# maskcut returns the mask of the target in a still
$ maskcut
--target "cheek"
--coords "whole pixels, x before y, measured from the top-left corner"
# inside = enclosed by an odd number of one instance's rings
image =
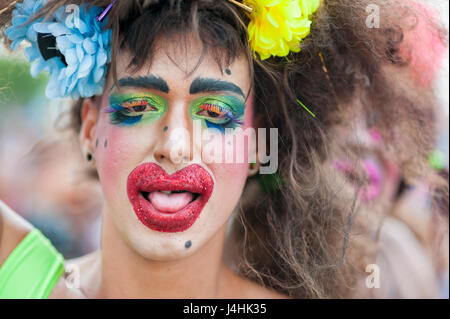
[[[213,163],[208,165],[213,174],[215,183],[213,198],[214,197],[213,206],[217,212],[222,212],[228,216],[233,210],[237,204],[242,194],[248,175],[248,164],[228,163],[223,164],[217,163]]]
[[[247,103],[244,116],[244,125],[242,125],[242,129],[235,137],[225,138],[222,145],[225,153],[231,152],[235,156],[231,157],[234,159],[233,163],[226,162],[230,169],[236,169],[240,171],[244,170],[246,176],[247,174],[248,167],[253,155],[256,154],[256,140],[257,131],[253,127],[253,93]],[[227,158],[226,154],[225,158]]]
[[[139,150],[138,140],[132,138],[133,136],[130,130],[108,124],[104,121],[100,120],[98,124],[97,135],[98,142],[95,154],[96,160],[96,164],[101,183],[105,193],[116,192],[118,188],[118,183],[125,183],[130,170]]]
[[[224,154],[222,158],[224,159],[224,163],[212,163],[208,165],[214,174],[215,178],[217,181],[219,188],[224,188],[220,191],[228,197],[231,193],[236,192],[239,197],[248,176],[249,164],[249,156],[255,149],[256,138],[252,146],[251,135],[244,132],[251,132],[253,127],[253,100],[252,95],[248,101],[245,112],[244,119],[244,124],[242,127],[243,133],[233,138],[226,139],[228,137],[222,136],[222,141],[217,141],[217,145],[221,145]],[[226,160],[227,156],[227,152],[231,154],[232,161]]]

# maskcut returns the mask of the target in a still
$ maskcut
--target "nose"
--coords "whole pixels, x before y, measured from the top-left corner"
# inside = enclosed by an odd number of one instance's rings
[[[169,105],[168,109],[160,121],[159,125],[160,137],[155,147],[153,156],[156,162],[157,162],[167,170],[174,172],[193,160],[193,152],[191,143],[193,130],[192,120],[186,108],[182,102],[177,105]]]

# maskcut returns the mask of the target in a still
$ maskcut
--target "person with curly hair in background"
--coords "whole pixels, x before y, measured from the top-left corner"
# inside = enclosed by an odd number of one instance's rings
[[[345,116],[360,108],[360,114],[374,114],[373,123],[391,144],[397,143],[398,161],[406,175],[427,181],[439,203],[448,203],[448,180],[428,166],[428,157],[434,146],[439,112],[433,89],[410,76],[416,62],[404,53],[418,50],[412,43],[404,40],[412,28],[408,17],[412,16],[440,31],[427,15],[402,1],[360,0],[294,1],[282,0],[102,1],[25,1],[14,6],[4,1],[5,41],[16,50],[24,39],[32,44],[24,52],[32,62],[31,74],[48,71],[51,77],[45,93],[51,98],[68,97],[74,99],[71,127],[78,138],[81,151],[101,186],[103,195],[101,250],[68,262],[80,268],[80,288],[70,288],[64,285],[64,261],[45,238],[5,205],[1,205],[0,296],[10,298],[343,298],[373,297],[374,291],[365,286],[367,265],[374,263],[378,246],[371,217],[359,213],[361,194],[370,195],[364,178],[355,178],[356,188],[333,166],[335,130],[339,125],[352,125]],[[224,162],[210,161],[202,150],[226,149],[229,142],[236,157]],[[249,129],[278,129],[276,142],[267,134],[245,141],[244,136]],[[367,8],[376,5],[382,18],[378,27],[369,26]],[[342,152],[356,165],[363,160],[362,155],[341,142]],[[207,132],[207,141],[190,138],[196,131]],[[71,9],[79,8],[79,19],[70,19]],[[422,134],[408,131],[408,127],[423,126]],[[256,160],[249,159],[250,149],[258,149]],[[261,152],[265,145],[269,147],[270,155]],[[275,142],[277,159],[271,156]],[[28,255],[20,252],[33,245]]]

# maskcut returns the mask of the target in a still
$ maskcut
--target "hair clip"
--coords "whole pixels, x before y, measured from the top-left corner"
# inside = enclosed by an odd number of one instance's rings
[[[96,17],[96,21],[101,22],[111,9],[114,4],[115,4],[117,0],[113,0],[113,2],[108,5],[101,13],[101,14]]]
[[[322,65],[322,69],[324,72],[329,86],[331,90],[335,100],[337,107],[339,111],[342,111],[341,105],[340,105],[338,97],[335,89],[330,78],[327,68],[325,64],[323,56],[321,52],[318,53]]]
[[[297,98],[297,102],[313,117],[316,117],[316,115],[312,112],[298,99]]]
[[[239,7],[243,9],[249,13],[252,13],[253,9],[253,8],[242,3],[235,0],[227,0],[230,2]]]
[[[0,10],[0,15],[7,11],[8,9],[16,4],[17,4],[18,0],[14,0],[16,1],[12,1],[9,5],[4,8]]]

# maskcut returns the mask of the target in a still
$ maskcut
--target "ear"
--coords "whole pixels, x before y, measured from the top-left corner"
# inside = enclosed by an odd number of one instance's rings
[[[89,153],[92,153],[94,149],[96,130],[98,111],[97,105],[95,104],[93,99],[89,98],[84,100],[82,105],[81,112],[81,118],[82,122],[80,131],[79,135],[79,139],[82,151],[85,156]]]
[[[250,163],[249,166],[248,177],[252,177],[252,176],[256,175],[260,167],[260,164],[258,160],[257,161],[256,163]]]

